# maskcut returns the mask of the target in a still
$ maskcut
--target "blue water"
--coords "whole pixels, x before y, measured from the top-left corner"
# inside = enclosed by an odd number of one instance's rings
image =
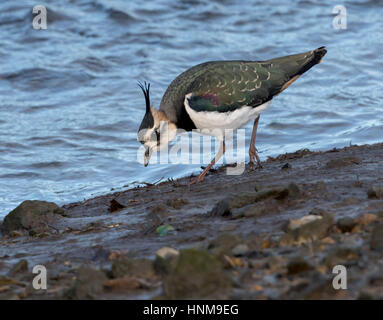
[[[208,60],[231,59],[259,60],[307,51],[325,45],[329,51],[322,64],[312,69],[274,100],[270,108],[262,115],[257,138],[257,144],[261,158],[303,148],[321,149],[382,141],[383,125],[383,58],[383,4],[379,1],[276,1],[193,0],[127,1],[95,0],[54,0],[43,3],[48,9],[48,30],[36,30],[32,28],[32,9],[36,2],[23,0],[0,2],[0,217],[25,199],[39,199],[52,201],[62,204],[118,189],[130,188],[137,181],[153,182],[162,178],[179,177],[199,170],[199,165],[149,165],[146,169],[136,161],[139,144],[136,140],[136,132],[144,112],[144,99],[136,83],[138,79],[152,82],[152,102],[157,107],[166,88],[177,75],[189,67]],[[334,30],[332,9],[335,4],[344,4],[347,10],[347,30]],[[249,124],[247,134],[252,132]]]

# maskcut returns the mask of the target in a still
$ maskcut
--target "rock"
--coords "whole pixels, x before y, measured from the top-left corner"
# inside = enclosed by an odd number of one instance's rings
[[[292,166],[288,163],[284,164],[281,168],[281,170],[287,170],[292,168]]]
[[[326,164],[326,168],[334,169],[335,168],[341,168],[347,166],[361,163],[361,161],[359,158],[355,157],[346,157],[344,158],[336,159],[328,161]]]
[[[249,251],[249,247],[245,244],[237,244],[232,250],[232,254],[235,256],[242,256],[246,255]]]
[[[295,197],[300,194],[300,190],[298,186],[294,183],[290,183],[289,185],[262,189],[256,192],[251,192],[226,198],[219,201],[207,215],[208,216],[227,216],[231,215],[233,209],[242,208],[249,205],[254,205],[254,203],[260,202],[270,198],[278,200],[282,200],[288,197]],[[240,214],[234,210],[234,216],[239,216]]]
[[[16,230],[14,230],[10,232],[9,235],[9,236],[13,238],[20,237],[24,235],[24,232],[22,231]]]
[[[230,210],[230,219],[237,219],[245,217],[247,218],[250,217],[256,217],[261,215],[268,211],[267,208],[259,203],[255,203],[257,204],[251,204],[241,208],[234,208]]]
[[[322,218],[321,216],[317,215],[307,215],[302,218],[298,219],[293,219],[289,221],[288,229],[291,231],[300,228],[305,225],[317,220],[321,220]]]
[[[124,257],[118,259],[114,261],[112,265],[111,274],[112,278],[121,278],[125,276],[131,276],[135,277],[137,276],[141,278],[154,278],[155,274],[152,261],[145,259],[131,259]]]
[[[367,192],[368,198],[373,199],[383,199],[383,185],[373,185]]]
[[[169,216],[170,212],[169,212],[167,207],[165,204],[161,203],[160,203],[151,208],[149,214],[153,214],[157,216],[162,219],[168,216]]]
[[[383,249],[383,223],[379,223],[381,224],[376,225],[372,231],[370,243],[370,249],[376,251],[382,251]]]
[[[6,286],[16,284],[18,284],[18,280],[11,278],[10,278],[0,275],[0,287],[2,286]]]
[[[170,273],[174,268],[176,264],[178,256],[179,256],[179,251],[176,250],[172,248],[167,247],[163,247],[165,248],[162,248],[156,252],[156,258],[153,264],[154,269],[158,274],[162,275],[166,275]]]
[[[357,221],[354,219],[350,217],[346,217],[339,219],[337,222],[337,226],[343,233],[350,232],[351,232],[353,228],[357,225]]]
[[[50,230],[50,227],[48,225],[55,217],[64,214],[64,210],[57,206],[55,203],[42,201],[31,201],[27,200],[22,203],[16,208],[7,215],[4,220],[2,226],[2,230],[5,234],[9,234],[13,231],[22,229],[38,233],[42,233]]]
[[[357,223],[361,225],[368,225],[373,222],[377,220],[377,216],[375,214],[371,214],[365,213],[367,214],[363,214],[357,219]]]
[[[255,202],[261,201],[266,199],[269,198],[280,200],[284,199],[288,197],[295,197],[299,195],[300,191],[299,187],[294,183],[290,183],[289,185],[265,189],[261,190],[257,192],[255,198]]]
[[[218,231],[221,232],[230,232],[236,229],[237,229],[237,228],[236,224],[232,223],[234,224],[229,223],[228,224],[224,224],[219,227]]]
[[[212,240],[209,245],[208,248],[212,254],[216,256],[221,258],[225,255],[231,255],[232,251],[232,249],[236,246],[241,243],[241,241],[237,236],[230,233],[224,233],[220,235],[216,238],[217,239]]]
[[[163,247],[156,252],[156,256],[160,258],[167,259],[175,257],[178,257],[179,253],[179,251],[169,247]]]
[[[157,227],[158,227],[163,223],[165,219],[171,215],[171,214],[168,209],[168,208],[165,204],[161,203],[162,204],[155,205],[154,207],[150,208],[149,212],[147,216],[148,225],[144,231],[144,235],[155,231]]]
[[[106,275],[102,272],[89,267],[90,266],[81,265],[76,271],[76,279],[73,286],[65,293],[65,297],[69,299],[83,300],[88,299],[97,299],[98,295],[102,293],[104,284],[107,280]]]
[[[20,274],[28,272],[28,264],[27,260],[23,259],[22,259],[13,266],[9,273],[10,276],[13,277],[19,274]]]
[[[177,199],[170,199],[167,201],[167,205],[175,209],[179,209],[183,207],[185,205],[189,203],[189,201],[185,199],[179,198],[175,198]]]
[[[125,276],[122,278],[107,280],[104,284],[104,288],[111,291],[118,291],[133,290],[137,289],[141,287],[141,283],[137,278],[129,276]]]
[[[360,251],[358,248],[344,247],[338,247],[329,251],[329,253],[324,257],[322,261],[325,266],[330,270],[335,266],[340,264],[344,265],[348,264],[348,265],[356,263],[359,259]]]
[[[112,199],[110,202],[109,209],[110,212],[114,212],[122,209],[126,207],[125,206],[119,203],[116,199]]]
[[[187,249],[181,251],[175,268],[166,278],[163,283],[163,290],[164,296],[168,299],[201,299],[213,296],[220,296],[225,293],[227,289],[229,289],[231,284],[229,279],[224,272],[222,265],[216,258],[207,252],[193,249]]]
[[[220,216],[225,216],[229,214],[230,214],[229,201],[229,200],[230,199],[226,198],[217,202],[217,203],[213,208],[207,215],[211,217]]]
[[[303,272],[310,271],[314,269],[314,267],[306,261],[303,257],[298,256],[291,259],[290,260],[287,265],[288,274],[293,275],[293,274],[297,274]]]
[[[329,229],[333,224],[333,215],[329,213],[324,213],[320,216],[314,215],[309,215],[299,219],[290,220],[289,224],[287,228],[286,233],[280,240],[280,244],[283,245],[301,244],[309,241],[313,241],[324,238],[327,234]]]

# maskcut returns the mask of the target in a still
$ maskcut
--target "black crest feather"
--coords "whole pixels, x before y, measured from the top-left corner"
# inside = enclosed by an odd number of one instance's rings
[[[148,83],[145,81],[143,85],[141,82],[138,82],[138,85],[141,89],[142,90],[145,97],[146,107],[146,111],[147,113],[150,112],[150,106],[151,108],[150,101],[150,83]]]

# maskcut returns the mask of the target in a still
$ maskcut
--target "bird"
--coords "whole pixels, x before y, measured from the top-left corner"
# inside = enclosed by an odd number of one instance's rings
[[[146,111],[138,131],[138,140],[145,146],[144,161],[146,167],[152,154],[167,145],[176,137],[178,129],[189,131],[196,129],[203,130],[203,134],[209,134],[217,137],[220,143],[219,151],[211,162],[198,177],[192,180],[189,184],[194,184],[203,181],[205,176],[225,152],[225,146],[224,129],[231,129],[235,130],[254,120],[249,151],[250,166],[254,167],[256,159],[258,167],[263,167],[255,146],[257,130],[261,113],[270,106],[272,99],[286,89],[303,74],[321,61],[327,51],[325,47],[320,47],[314,50],[262,61],[229,60],[210,61],[192,67],[182,73],[173,80],[165,92],[158,109],[151,106],[150,95],[150,83],[138,83],[145,97]]]

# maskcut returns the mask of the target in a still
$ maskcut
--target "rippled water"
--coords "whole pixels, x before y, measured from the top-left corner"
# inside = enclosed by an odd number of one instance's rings
[[[302,148],[318,149],[382,141],[383,124],[382,103],[383,58],[383,4],[379,1],[343,1],[347,10],[347,30],[334,30],[332,9],[336,2],[330,1],[253,1],[162,0],[158,1],[62,0],[45,1],[48,12],[48,29],[36,31],[32,27],[32,9],[36,1],[1,1],[0,11],[0,217],[25,199],[42,199],[63,203],[78,200],[108,191],[112,188],[128,188],[135,181],[152,182],[162,178],[177,177],[199,171],[199,165],[149,165],[146,169],[136,161],[137,147],[136,132],[144,112],[144,101],[136,80],[149,80],[152,84],[152,100],[157,108],[162,95],[173,78],[189,67],[208,60],[233,59],[258,60],[307,51],[326,44],[328,51],[322,64],[312,69],[272,102],[271,107],[262,115],[257,140],[261,158]],[[247,134],[252,131],[249,124]]]

